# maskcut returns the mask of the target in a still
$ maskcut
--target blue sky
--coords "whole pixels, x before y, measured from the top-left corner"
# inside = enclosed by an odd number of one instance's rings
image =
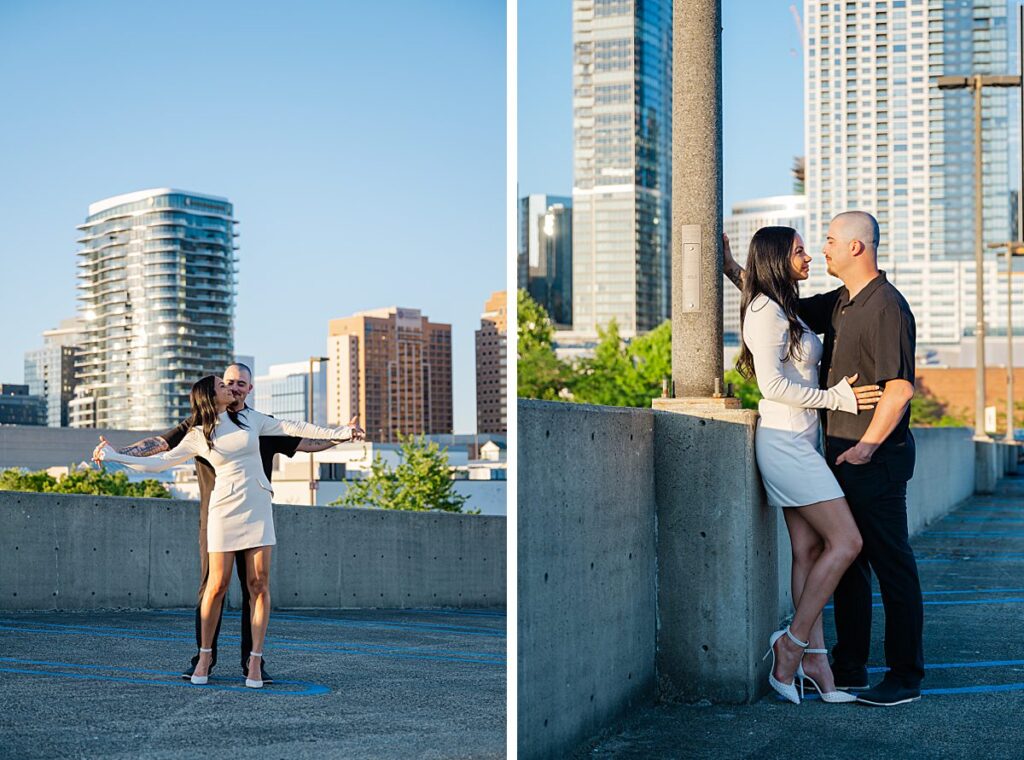
[[[723,0],[723,143],[725,212],[735,202],[769,195],[786,194],[792,191],[791,165],[794,156],[803,154],[803,71],[799,37],[789,2],[782,0]],[[518,20],[518,186],[520,196],[531,193],[570,194],[572,185],[572,35],[571,0],[520,0]]]
[[[0,264],[2,270],[0,382],[22,382],[24,352],[42,345],[41,332],[75,313],[76,225],[84,221],[89,203],[118,193],[167,186],[225,196],[235,205],[240,259],[235,351],[256,356],[258,374],[274,363],[302,360],[325,349],[327,321],[363,309],[392,305],[420,308],[433,320],[453,325],[455,432],[475,431],[474,333],[486,298],[505,287],[505,6],[501,2],[455,0],[354,2],[178,1],[174,5],[115,1],[5,0],[0,7],[0,92],[5,93],[0,132]]]

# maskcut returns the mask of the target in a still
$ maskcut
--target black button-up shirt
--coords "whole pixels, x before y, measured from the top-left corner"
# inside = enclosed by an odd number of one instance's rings
[[[888,281],[883,271],[851,299],[846,287],[800,300],[799,315],[814,332],[824,335],[824,351],[819,371],[820,388],[831,387],[848,375],[859,374],[856,385],[875,384],[882,386],[889,380],[902,379],[914,384],[916,328],[914,316],[902,294]],[[856,415],[829,409],[825,415],[826,457],[833,466],[837,456],[857,443],[867,430],[873,418],[874,410],[863,411]],[[896,427],[874,454],[873,460],[887,461],[896,476],[910,476],[914,462],[914,444],[909,428],[910,414],[909,407]]]

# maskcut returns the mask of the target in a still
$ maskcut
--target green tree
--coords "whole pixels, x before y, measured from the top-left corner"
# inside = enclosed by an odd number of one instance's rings
[[[0,473],[0,490],[46,493],[84,494],[97,495],[159,498],[171,498],[168,489],[158,481],[149,479],[138,482],[130,482],[125,472],[110,472],[105,469],[98,470],[92,469],[72,470],[61,478],[55,478],[44,471],[30,472],[12,467]]]
[[[517,393],[519,397],[549,400],[556,400],[563,396],[569,368],[557,358],[553,346],[554,329],[546,310],[530,297],[526,290],[520,289],[517,294]]]
[[[423,436],[401,438],[401,462],[393,469],[384,461],[379,452],[375,455],[368,478],[350,481],[343,496],[329,506],[374,507],[386,509],[417,511],[439,510],[453,512],[478,513],[478,510],[463,510],[468,497],[456,492],[448,463],[447,449],[441,449],[436,442],[427,442]]]
[[[910,424],[914,426],[929,427],[955,427],[968,426],[972,424],[949,413],[946,405],[923,389],[918,387],[911,401],[910,409],[911,415]]]
[[[580,359],[573,366],[572,377],[569,384],[573,401],[616,406],[649,407],[653,398],[661,395],[663,380],[671,376],[671,324],[667,321],[653,330],[628,342],[621,338],[617,322],[613,318],[605,329],[598,328],[599,338],[593,357]]]

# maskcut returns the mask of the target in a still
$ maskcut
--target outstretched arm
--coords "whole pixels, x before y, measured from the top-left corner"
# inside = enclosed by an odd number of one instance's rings
[[[326,450],[344,442],[341,440],[323,440],[319,439],[303,438],[295,450],[301,452],[313,453]]]
[[[254,426],[259,425],[259,436],[290,436],[311,439],[342,442],[356,439],[362,431],[351,425],[336,427],[326,427],[298,421],[279,419],[257,412],[250,412],[247,416]]]
[[[179,445],[169,451],[147,456],[134,456],[121,453],[107,444],[99,451],[99,460],[121,463],[138,471],[149,472],[159,472],[186,461],[194,457],[199,451],[200,447],[198,430],[192,430],[182,441]]]
[[[169,450],[169,446],[166,440],[159,436],[152,436],[140,440],[126,447],[115,449],[119,453],[131,456],[146,457]],[[101,451],[105,446],[110,445],[105,436],[100,436],[100,443],[95,447],[92,458],[97,464],[101,461],[99,457]]]

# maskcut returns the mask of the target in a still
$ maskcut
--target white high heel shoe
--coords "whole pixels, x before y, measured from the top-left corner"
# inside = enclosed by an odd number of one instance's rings
[[[769,677],[769,683],[774,690],[789,701],[795,704],[800,704],[800,695],[796,685],[795,680],[789,684],[785,684],[775,678],[774,673],[775,658],[774,645],[781,637],[785,635],[798,646],[805,650],[809,643],[801,641],[792,634],[788,627],[773,633],[770,638],[770,646],[763,659],[767,659],[768,655],[772,655],[772,664]]]
[[[822,701],[829,703],[849,703],[857,701],[857,697],[853,694],[837,690],[829,692],[823,692],[818,683],[810,676],[805,673],[801,662],[798,666],[796,676],[800,681],[800,687],[801,697],[803,697],[805,692],[805,681],[809,681],[818,693]],[[828,654],[828,649],[806,649],[804,654]]]
[[[208,675],[198,676],[193,673],[190,679],[191,683],[195,685],[206,685],[208,682]],[[212,648],[209,649],[201,648],[199,650],[200,653],[212,653]]]
[[[263,680],[261,678],[260,680],[250,679],[247,676],[245,683],[246,687],[253,688],[262,688],[264,684]],[[250,659],[253,657],[258,657],[262,658],[262,652],[250,652]]]

